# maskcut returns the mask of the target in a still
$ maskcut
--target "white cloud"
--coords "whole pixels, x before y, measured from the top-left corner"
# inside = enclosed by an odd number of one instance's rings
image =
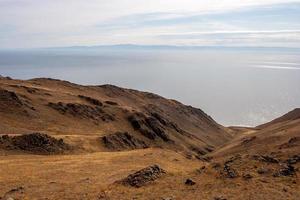
[[[153,43],[157,44],[162,43],[175,42],[174,40],[171,41],[163,40],[151,36],[162,35],[183,35],[190,34],[201,35],[216,33],[229,34],[235,31],[240,33],[245,30],[249,32],[246,27],[240,27],[233,24],[222,21],[212,20],[200,23],[196,21],[189,24],[165,24],[158,26],[148,27],[144,27],[142,23],[146,20],[159,22],[163,20],[174,20],[186,17],[202,14],[225,12],[233,11],[258,6],[271,6],[279,3],[300,2],[293,0],[202,0],[128,0],[45,0],[41,1],[31,0],[0,0],[0,47],[22,47],[45,46],[80,45],[85,45],[119,43],[142,43],[146,44]],[[127,17],[137,15],[144,19],[131,18],[126,23],[121,20]],[[101,26],[108,25],[113,25],[108,29],[101,29]],[[199,38],[196,43],[203,44],[204,40]],[[176,41],[176,43],[184,43],[183,39]],[[144,18],[147,14],[151,14],[148,19]],[[260,30],[253,30],[253,34],[258,32]],[[8,32],[5,27],[10,27]],[[120,20],[119,24],[113,24]],[[132,28],[128,25],[136,25]],[[275,31],[279,31],[277,26]],[[187,44],[191,42],[186,40]],[[139,19],[141,23],[137,23]]]

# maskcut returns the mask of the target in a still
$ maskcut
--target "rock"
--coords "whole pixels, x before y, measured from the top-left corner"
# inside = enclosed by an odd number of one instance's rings
[[[40,133],[33,133],[29,134],[25,134],[25,135],[9,137],[10,136],[5,135],[0,138],[0,148],[8,150],[21,150],[35,153],[48,154],[57,153],[61,153],[67,150],[70,150],[70,146],[63,141],[63,139],[57,139],[48,135]]]
[[[12,78],[8,76],[5,77],[5,76],[0,75],[0,79],[12,80]]]
[[[118,103],[111,101],[105,101],[106,104],[113,105],[115,106],[119,104]]]
[[[189,186],[194,185],[197,183],[192,180],[193,179],[188,178],[187,180],[186,178],[185,185],[191,185]]]
[[[283,165],[277,172],[273,174],[274,177],[287,176],[293,176],[296,172],[295,168],[291,165],[289,164],[285,164],[287,165]]]
[[[3,107],[3,108],[12,107],[20,107],[24,105],[24,103],[15,92],[9,91],[4,89],[0,89],[0,108]]]
[[[265,155],[255,155],[252,157],[256,160],[263,161],[261,162],[273,163],[277,163],[275,164],[279,163],[279,160],[271,156]]]
[[[224,172],[226,177],[229,178],[234,178],[238,177],[238,175],[236,171],[237,170],[235,170],[228,165],[224,165],[224,167],[223,172]]]
[[[196,155],[195,157],[199,160],[203,161],[204,162],[210,162],[211,161],[213,157],[209,156],[202,156]]]
[[[19,187],[11,189],[9,192],[6,193],[9,194],[17,192],[22,192],[24,189],[25,188],[21,186]]]
[[[163,126],[173,129],[177,132],[181,134],[183,134],[186,132],[180,128],[179,128],[177,124],[171,121],[162,115],[156,112],[150,112],[150,115],[159,121]],[[150,106],[149,106],[150,108],[152,107]],[[146,110],[148,109],[146,108],[145,108]]]
[[[148,146],[145,142],[133,136],[127,132],[115,132],[117,133],[113,134],[102,137],[102,140],[105,146],[106,147],[112,150],[119,150],[134,149],[138,149],[147,148]]]
[[[295,164],[299,162],[300,162],[300,155],[295,155],[286,160],[286,164],[287,163],[291,165]]]
[[[249,144],[250,143],[256,139],[257,137],[256,136],[252,136],[252,137],[245,138],[242,140],[242,144],[245,145]]]
[[[148,167],[147,167],[127,176],[125,179],[121,180],[121,183],[124,185],[128,185],[134,187],[140,187],[145,185],[159,178],[164,174],[167,172],[161,168],[157,165],[153,165]]]
[[[102,102],[96,99],[86,96],[82,95],[78,95],[79,98],[83,99],[88,102],[92,104],[93,105],[99,106],[103,106]]]
[[[170,142],[171,140],[165,131],[163,126],[162,126],[158,120],[152,117],[145,116],[143,113],[134,113],[128,117],[128,121],[129,121],[134,129],[139,131],[142,135],[152,140],[158,139],[159,138],[166,142]]]
[[[207,154],[208,152],[203,149],[202,149],[198,147],[191,147],[190,150],[196,153],[198,157],[199,156],[200,157]]]
[[[74,117],[92,120],[92,121],[96,122],[101,121],[107,122],[115,120],[113,116],[106,113],[103,109],[98,106],[92,106],[83,104],[73,103],[64,103],[60,102],[56,103],[49,102],[48,106],[56,110],[62,114],[68,114]]]

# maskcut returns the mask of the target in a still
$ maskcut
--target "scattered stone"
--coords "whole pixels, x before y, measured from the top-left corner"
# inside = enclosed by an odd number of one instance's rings
[[[149,183],[150,182],[152,182],[159,178],[164,174],[167,172],[161,168],[157,165],[153,165],[148,167],[147,167],[136,172],[132,174],[131,174],[121,181],[122,184],[127,185],[134,187],[140,187],[145,185]]]
[[[102,137],[102,140],[105,146],[106,147],[112,150],[120,150],[133,149],[137,149],[148,148],[148,145],[143,141],[133,136],[127,132],[115,132],[117,133],[113,134]]]
[[[238,173],[232,168],[227,164],[225,164],[224,167],[223,172],[224,172],[226,177],[229,178],[234,178],[238,177]]]
[[[186,178],[185,185],[190,185],[188,186],[194,185],[197,183],[192,180],[193,179],[188,178],[187,180]]]
[[[299,162],[300,162],[300,155],[295,155],[293,156],[288,159],[287,159],[286,163],[291,164],[289,165],[295,164]]]
[[[231,167],[230,165],[235,161],[241,159],[241,156],[239,155],[235,155],[224,162],[223,172],[220,173],[226,176],[224,177],[231,178],[235,178],[239,176],[236,170]]]
[[[11,137],[7,135],[0,137],[0,148],[8,150],[21,150],[35,153],[48,154],[57,153],[61,153],[67,150],[70,150],[70,146],[63,141],[63,139],[57,139],[46,134],[36,133],[30,133],[32,134],[27,134],[19,136],[13,136]]]

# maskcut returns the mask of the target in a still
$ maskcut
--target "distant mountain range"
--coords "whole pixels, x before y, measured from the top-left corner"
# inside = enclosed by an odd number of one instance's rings
[[[233,50],[246,51],[250,50],[259,51],[300,51],[300,48],[286,47],[261,47],[233,46],[196,46],[164,45],[147,45],[125,44],[119,44],[117,45],[106,45],[84,46],[74,46],[56,47],[42,48],[40,49],[47,50]]]

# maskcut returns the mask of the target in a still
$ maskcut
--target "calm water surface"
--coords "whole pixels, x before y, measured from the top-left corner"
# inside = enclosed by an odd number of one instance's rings
[[[291,110],[296,107],[300,107],[300,52],[295,52],[241,51],[215,50],[170,50],[138,51],[134,50],[110,51],[52,51],[0,51],[0,74],[21,79],[28,79],[38,77],[49,77],[62,79],[81,84],[110,84],[157,93],[165,97],[175,99],[202,109],[210,115],[220,123],[226,125],[247,125],[251,126],[263,123]]]

